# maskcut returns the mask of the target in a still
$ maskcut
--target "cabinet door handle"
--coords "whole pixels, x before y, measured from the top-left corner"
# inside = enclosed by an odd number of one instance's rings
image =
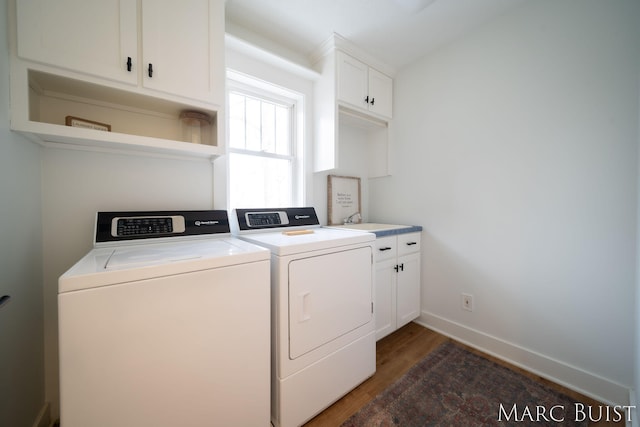
[[[374,105],[374,102],[375,100],[372,96],[370,103],[372,105]]]
[[[409,246],[415,245],[418,243],[416,242],[407,242],[406,245]]]
[[[153,68],[152,63],[149,63],[148,70],[148,74],[149,78],[151,78],[153,74]]]
[[[368,105],[369,101],[369,96],[366,96],[365,100],[365,104],[366,102]]]
[[[127,61],[126,63],[127,67],[127,71],[130,72],[132,71],[132,61],[131,57],[127,57]]]
[[[378,251],[387,251],[393,249],[390,247],[383,247],[378,249],[380,250]]]

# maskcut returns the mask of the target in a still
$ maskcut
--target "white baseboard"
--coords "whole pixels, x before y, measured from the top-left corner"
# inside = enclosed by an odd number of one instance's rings
[[[629,405],[629,388],[562,362],[476,330],[433,314],[423,311],[420,316],[415,322],[470,346],[573,390],[608,405]]]
[[[32,426],[35,427],[49,427],[50,421],[50,411],[49,402],[44,402],[44,403],[34,422]]]

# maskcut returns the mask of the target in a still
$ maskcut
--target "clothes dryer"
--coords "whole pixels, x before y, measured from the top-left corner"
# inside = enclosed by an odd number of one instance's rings
[[[272,387],[271,414],[274,427],[290,427],[299,426],[320,412],[375,373],[375,332],[373,304],[373,249],[375,234],[321,227],[314,207],[274,209],[236,209],[231,216],[232,230],[238,237],[269,249],[271,254],[272,318]]]

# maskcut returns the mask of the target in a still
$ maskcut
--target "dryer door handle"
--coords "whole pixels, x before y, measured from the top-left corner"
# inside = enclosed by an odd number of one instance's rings
[[[307,292],[299,294],[300,302],[300,311],[299,322],[303,322],[307,321],[311,319],[310,308],[311,303],[310,298],[311,292]]]

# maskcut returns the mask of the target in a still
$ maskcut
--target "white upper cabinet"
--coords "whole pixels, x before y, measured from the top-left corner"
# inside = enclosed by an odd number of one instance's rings
[[[392,78],[380,72],[366,64],[341,51],[337,51],[337,95],[338,101],[348,104],[361,110],[387,118],[392,118],[392,89],[393,83]]]
[[[17,52],[21,58],[95,76],[220,105],[224,103],[223,72],[216,65],[215,57],[223,58],[224,3],[220,0],[185,0],[178,2],[170,0],[115,0],[20,0],[16,2],[18,23]]]
[[[142,0],[142,83],[145,87],[215,103],[220,105],[224,104],[224,69],[216,69],[216,56],[219,62],[225,56],[223,40],[218,38],[215,33],[219,28],[224,28],[224,17],[223,2],[219,0],[182,0],[178,3],[174,0]]]
[[[11,47],[11,129],[22,133],[39,143],[73,148],[77,146],[128,150],[193,157],[213,158],[225,153],[224,107],[225,103],[224,0],[19,0],[14,0],[9,3],[15,9],[15,42]],[[184,119],[184,112],[195,113],[204,119],[197,121]],[[98,122],[100,130],[85,125]]]
[[[368,65],[342,52],[338,51],[336,54],[337,60],[337,96],[338,100],[351,104],[360,108],[368,110],[368,94],[369,90],[368,85]]]
[[[18,0],[16,3],[18,24],[17,28],[18,56],[22,58],[127,83],[136,84],[138,78],[135,72],[128,72],[126,64],[129,56],[136,67],[138,46],[137,37],[137,5],[135,0],[108,1],[92,0]]]
[[[389,118],[392,118],[393,109],[392,111],[393,80],[384,74],[372,68],[369,68],[368,80],[369,86],[369,111],[376,114]]]
[[[361,53],[356,59],[357,49],[339,35],[335,34],[316,53],[315,66],[321,76],[314,84],[314,127],[315,131],[314,150],[314,172],[340,169],[344,171],[349,169],[349,158],[343,154],[349,151],[340,147],[356,146],[358,140],[366,141],[366,147],[361,151],[366,160],[368,177],[381,177],[390,175],[389,158],[389,127],[392,119],[393,78],[377,70],[390,68],[370,57],[367,64],[366,55]],[[376,69],[369,64],[377,65]]]

